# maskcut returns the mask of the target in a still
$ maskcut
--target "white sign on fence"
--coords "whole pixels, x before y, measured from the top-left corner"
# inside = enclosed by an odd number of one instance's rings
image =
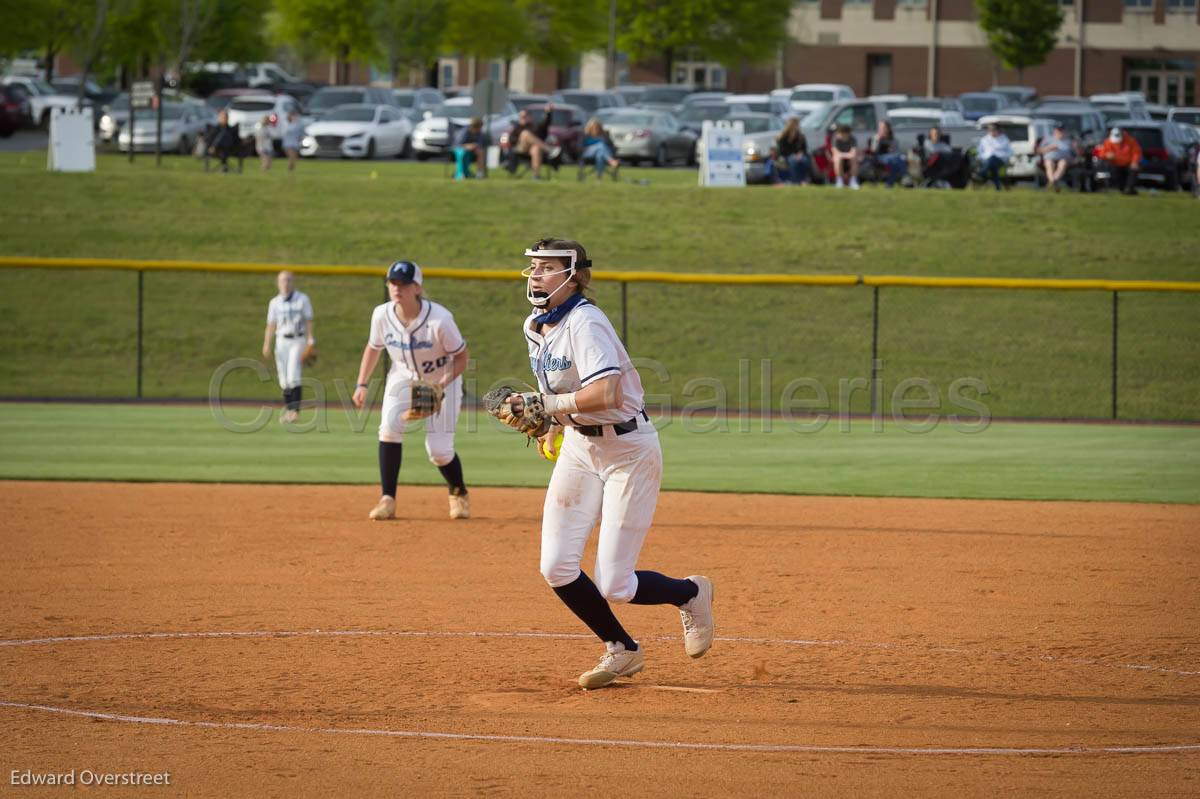
[[[52,110],[49,132],[48,155],[48,171],[85,172],[95,171],[95,146],[92,109],[72,107],[67,109],[56,108]]]
[[[743,149],[743,125],[741,121],[716,120],[703,122],[702,133],[703,157],[700,165],[699,178],[701,186],[745,186],[746,182]]]
[[[150,81],[141,81],[132,83],[130,95],[135,108],[151,108],[155,92],[154,82]]]

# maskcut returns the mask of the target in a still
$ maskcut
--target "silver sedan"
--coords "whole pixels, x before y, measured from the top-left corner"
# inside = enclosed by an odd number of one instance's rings
[[[611,137],[621,160],[635,163],[650,161],[656,166],[663,166],[675,160],[693,165],[695,154],[696,134],[681,127],[673,115],[667,113],[642,110],[633,108],[605,116],[604,125]]]
[[[203,108],[190,104],[164,104],[162,126],[162,151],[189,155],[193,146],[212,118]],[[132,146],[135,151],[156,151],[157,127],[156,111],[148,110],[143,114],[137,115],[132,133]],[[118,135],[118,147],[123,152],[128,152],[131,147],[131,132],[127,123],[121,129]]]

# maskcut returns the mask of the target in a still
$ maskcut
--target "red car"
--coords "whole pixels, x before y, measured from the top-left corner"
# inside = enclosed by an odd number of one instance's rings
[[[0,86],[0,137],[9,138],[14,132],[22,127],[25,121],[22,99],[10,87]]]
[[[584,127],[587,121],[586,112],[578,106],[554,104],[551,114],[551,122],[549,132],[549,144],[557,144],[571,160],[578,161],[580,153]],[[546,111],[546,104],[535,104],[526,107],[534,124],[538,125],[543,121]],[[506,131],[501,137],[500,145],[503,150],[508,148],[508,135]]]

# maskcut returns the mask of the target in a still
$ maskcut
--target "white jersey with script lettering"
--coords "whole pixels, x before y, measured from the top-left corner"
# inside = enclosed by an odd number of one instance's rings
[[[387,350],[392,362],[388,377],[389,384],[396,378],[419,379],[435,383],[450,366],[454,355],[462,350],[466,344],[450,311],[438,304],[423,298],[421,309],[416,318],[406,327],[396,314],[394,303],[388,302],[375,307],[372,317],[368,346],[374,349]]]
[[[526,319],[524,330],[529,352],[530,364],[542,392],[556,394],[575,392],[603,378],[615,375],[619,377],[622,401],[619,407],[596,413],[571,414],[568,418],[573,425],[588,425],[625,423],[643,411],[644,395],[640,377],[604,311],[585,299],[570,310],[560,322],[549,330],[539,331],[534,319],[543,311],[536,311]]]
[[[420,312],[409,325],[402,324],[396,313],[394,302],[387,302],[375,308],[372,317],[368,345],[377,350],[387,349],[392,362],[387,377],[381,412],[379,441],[403,443],[405,432],[414,424],[403,420],[403,414],[411,405],[411,382],[418,379],[437,384],[452,367],[454,355],[467,347],[450,311],[439,304],[423,299]],[[454,435],[462,399],[462,376],[446,385],[441,410],[425,421],[426,448],[431,460],[439,466],[450,462],[454,456]]]

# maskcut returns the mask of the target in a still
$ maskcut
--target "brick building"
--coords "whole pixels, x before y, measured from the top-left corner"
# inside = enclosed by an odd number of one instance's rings
[[[1089,94],[1130,90],[1143,91],[1150,102],[1195,106],[1200,75],[1200,12],[1197,0],[1058,0],[1065,14],[1058,45],[1044,64],[1018,75],[997,65],[978,26],[973,0],[803,0],[794,4],[789,26],[791,39],[772,64],[730,65],[682,58],[671,65],[671,80],[739,91],[757,91],[809,82],[847,83],[860,95],[896,92],[920,95],[953,95],[1001,83],[1030,85],[1043,94]],[[604,88],[605,58],[599,54],[586,54],[577,65],[564,70],[523,59],[483,61],[451,56],[440,58],[425,80],[440,87],[468,85],[486,76],[506,81],[512,90],[547,93],[565,87]],[[621,59],[616,70],[619,82],[662,83],[667,77],[664,63],[631,63]],[[349,83],[390,82],[365,65],[349,65]],[[310,77],[330,80],[328,64],[310,66]]]

